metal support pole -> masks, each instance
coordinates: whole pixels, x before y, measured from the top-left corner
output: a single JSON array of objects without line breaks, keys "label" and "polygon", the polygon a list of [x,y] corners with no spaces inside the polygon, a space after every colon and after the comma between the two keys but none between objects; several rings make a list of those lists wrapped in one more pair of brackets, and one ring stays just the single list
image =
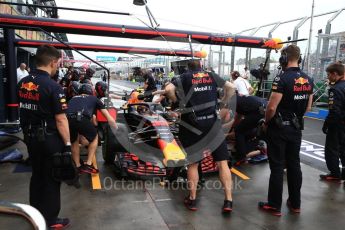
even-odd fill
[{"label": "metal support pole", "polygon": [[[4,72],[5,70],[3,65],[0,65],[0,123],[1,123],[5,122],[7,117],[6,114],[5,97],[5,89],[4,82],[5,74]],[[1,64],[2,62],[3,56],[1,54],[0,59]]]},{"label": "metal support pole", "polygon": [[249,65],[249,60],[248,62],[249,58],[249,50],[247,47],[246,52],[245,62],[245,66],[247,66],[250,70]]},{"label": "metal support pole", "polygon": [[209,47],[208,62],[208,68],[212,68],[213,67],[212,64],[213,61],[212,58],[213,60],[212,49],[210,45]]},{"label": "metal support pole", "polygon": [[320,65],[320,56],[321,42],[321,38],[320,33],[317,40],[317,44],[316,59],[315,76],[311,76],[314,77],[314,81],[318,81],[321,80],[322,76],[322,71],[323,70],[319,69]]},{"label": "metal support pole", "polygon": [[231,71],[234,71],[235,57],[235,47],[233,46],[231,50],[231,66],[230,67]]},{"label": "metal support pole", "polygon": [[315,0],[313,0],[312,3],[312,10],[311,15],[309,36],[308,42],[307,61],[307,67],[306,69],[308,74],[312,74],[310,73],[311,67],[310,68],[311,63],[310,60],[311,48],[312,36],[313,26],[314,14]]},{"label": "metal support pole", "polygon": [[[293,40],[297,40],[298,38],[299,29],[309,18],[310,17],[306,17],[302,19],[295,27],[293,31]],[[297,44],[297,42],[293,42],[293,44]]]},{"label": "metal support pole", "polygon": [[5,66],[6,66],[5,70],[6,82],[5,92],[6,98],[6,102],[5,100],[7,111],[7,120],[10,122],[14,122],[18,121],[19,117],[18,110],[19,107],[17,97],[17,78],[16,69],[17,63],[16,50],[14,45],[15,35],[15,31],[12,29],[4,29],[5,49]]},{"label": "metal support pole", "polygon": [[337,39],[337,47],[336,51],[335,60],[333,61],[338,61],[340,56],[340,51],[339,53],[340,49],[341,40],[339,36]]},{"label": "metal support pole", "polygon": [[130,74],[130,67],[129,63],[127,63],[128,67],[128,73],[127,77],[129,78]]},{"label": "metal support pole", "polygon": [[225,74],[225,51],[223,51],[222,54],[222,76],[226,75]]},{"label": "metal support pole", "polygon": [[[321,57],[321,62],[320,69],[322,72],[325,67],[326,58],[328,57],[329,39],[329,37],[324,37],[322,43],[323,41]],[[333,15],[327,22],[325,30],[325,35],[329,35],[331,32],[331,25],[332,21],[342,13],[345,9],[345,8],[339,10],[335,13]]]},{"label": "metal support pole", "polygon": [[252,49],[250,48],[248,52],[248,68],[251,69],[251,53]]},{"label": "metal support pole", "polygon": [[222,60],[223,52],[223,48],[224,47],[220,46],[219,56],[218,65],[218,75],[221,76],[222,74]]},{"label": "metal support pole", "polygon": [[[250,64],[251,56],[251,48],[247,48],[246,53],[246,65],[250,70],[251,66]],[[250,36],[252,36],[258,32],[262,27],[262,26],[255,28],[250,34]]]},{"label": "metal support pole", "polygon": [[[266,69],[269,70],[270,68],[270,58],[271,52],[268,50],[266,50],[266,58],[267,62],[266,65]],[[272,35],[275,30],[281,25],[281,22],[279,22],[275,24],[273,28],[269,31],[268,36],[268,38],[272,38]]]},{"label": "metal support pole", "polygon": [[[321,63],[320,70],[323,71],[325,64],[325,60],[328,55],[329,39],[329,37],[327,36],[323,37],[322,38],[322,44],[321,59]],[[331,31],[331,22],[329,21],[328,20],[325,31],[325,35],[329,35]]]},{"label": "metal support pole", "polygon": [[270,68],[270,60],[271,52],[268,50],[266,50],[266,58],[267,62],[265,67],[267,71],[268,70],[269,72]]}]

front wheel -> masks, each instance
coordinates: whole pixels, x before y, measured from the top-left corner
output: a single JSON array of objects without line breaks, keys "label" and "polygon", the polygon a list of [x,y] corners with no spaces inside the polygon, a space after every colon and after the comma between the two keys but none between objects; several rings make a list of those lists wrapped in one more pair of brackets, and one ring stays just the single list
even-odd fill
[{"label": "front wheel", "polygon": [[115,151],[112,147],[112,141],[115,137],[108,126],[104,129],[104,139],[102,145],[102,152],[103,158],[106,164],[110,164],[114,163],[115,157]]}]

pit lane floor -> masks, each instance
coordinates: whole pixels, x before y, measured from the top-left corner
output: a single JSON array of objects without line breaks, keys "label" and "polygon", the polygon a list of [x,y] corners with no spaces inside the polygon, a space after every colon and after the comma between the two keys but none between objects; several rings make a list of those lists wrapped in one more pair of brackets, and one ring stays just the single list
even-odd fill
[{"label": "pit lane floor", "polygon": [[[303,183],[302,190],[302,213],[298,215],[290,214],[284,204],[282,208],[283,216],[279,218],[259,211],[257,207],[257,202],[266,199],[269,174],[269,168],[267,163],[256,165],[243,165],[237,168],[241,172],[251,178],[245,181],[238,177],[233,175],[234,187],[233,195],[234,199],[234,212],[230,215],[222,215],[220,209],[223,202],[223,193],[216,175],[210,175],[206,177],[206,184],[199,194],[199,210],[195,212],[187,211],[182,202],[186,192],[181,186],[162,187],[158,180],[145,182],[137,181],[122,181],[116,178],[112,166],[103,164],[100,148],[97,154],[97,164],[100,170],[99,178],[101,189],[92,189],[95,184],[88,175],[82,175],[81,180],[82,187],[78,189],[63,184],[61,191],[62,203],[61,216],[70,218],[72,222],[70,229],[189,229],[289,229],[344,229],[345,223],[345,189],[343,184],[320,182],[318,176],[321,171],[313,163],[310,167],[308,160],[313,161],[317,160],[307,155],[301,154],[302,158]],[[6,163],[0,165],[0,199],[15,202],[28,203],[28,193],[30,172],[12,173],[17,164]],[[302,146],[302,151],[308,154],[312,154],[311,148],[318,149],[313,143],[323,145],[324,137],[318,129],[322,122],[307,119],[303,139],[308,140]],[[0,215],[0,223],[1,229],[26,229],[19,220]],[[26,148],[21,142],[11,147],[26,152]],[[287,197],[287,188],[285,183],[284,188],[284,201]],[[313,155],[321,158],[320,149],[318,154]]]}]

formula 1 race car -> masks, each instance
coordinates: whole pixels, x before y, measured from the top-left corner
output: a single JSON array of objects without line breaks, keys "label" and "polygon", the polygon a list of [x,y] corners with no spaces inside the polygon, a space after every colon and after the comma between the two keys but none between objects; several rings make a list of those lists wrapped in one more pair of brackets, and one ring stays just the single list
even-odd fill
[{"label": "formula 1 race car", "polygon": [[[147,102],[134,101],[136,103],[129,103],[123,106],[118,110],[111,108],[110,110],[112,114],[116,113],[116,120],[118,127],[117,131],[112,130],[105,122],[100,113],[97,116],[99,124],[100,130],[99,134],[102,145],[102,152],[105,163],[114,164],[117,173],[122,177],[132,177],[144,179],[151,177],[160,177],[165,178],[170,181],[176,180],[179,176],[185,177],[186,155],[178,139],[178,123],[172,112],[158,104]],[[211,155],[209,154],[201,163],[202,172],[214,172],[218,170],[216,164],[213,160]]]},{"label": "formula 1 race car", "polygon": [[116,118],[118,128],[114,133],[108,125],[103,124],[102,131],[102,149],[103,157],[106,163],[114,163],[116,168],[121,176],[167,176],[167,168],[181,167],[185,165],[186,155],[176,140],[174,136],[167,120],[163,118],[164,109],[159,104],[145,103],[133,103],[125,106],[117,113]]}]

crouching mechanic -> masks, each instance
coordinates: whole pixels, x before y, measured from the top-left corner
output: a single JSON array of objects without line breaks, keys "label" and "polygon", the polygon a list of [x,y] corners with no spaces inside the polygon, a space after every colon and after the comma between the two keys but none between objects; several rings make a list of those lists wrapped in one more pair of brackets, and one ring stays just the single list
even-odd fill
[{"label": "crouching mechanic", "polygon": [[237,92],[236,97],[237,101],[236,106],[236,112],[234,120],[232,127],[235,131],[236,147],[236,157],[238,161],[243,160],[246,156],[246,138],[257,126],[259,121],[264,118],[265,113],[265,109],[267,105],[267,101],[262,98],[254,96],[249,96],[239,95]]},{"label": "crouching mechanic", "polygon": [[[72,155],[77,167],[78,167],[80,173],[87,173],[89,174],[98,173],[98,170],[92,165],[92,161],[95,156],[98,143],[98,139],[97,130],[93,122],[93,116],[97,109],[101,111],[108,121],[110,126],[116,129],[116,125],[115,121],[108,112],[105,108],[104,104],[95,96],[93,96],[93,87],[88,84],[83,84],[80,88],[79,95],[74,97],[70,100],[68,104],[67,115],[69,121],[69,125],[72,145]],[[79,140],[80,136],[84,136],[89,143],[88,148],[88,154],[87,161],[81,165],[80,160],[80,155]]]},{"label": "crouching mechanic", "polygon": [[231,185],[232,187],[231,173],[228,165],[228,161],[230,157],[228,151],[224,133],[222,129],[221,123],[216,114],[217,98],[217,88],[221,86],[224,90],[223,104],[227,104],[230,98],[235,93],[235,88],[233,84],[225,81],[214,73],[202,71],[199,60],[193,60],[188,63],[189,71],[183,74],[172,84],[168,84],[165,89],[167,97],[174,102],[179,101],[179,106],[181,110],[181,119],[179,133],[179,138],[187,154],[189,164],[187,174],[189,194],[185,199],[184,203],[189,210],[197,211],[196,200],[196,193],[199,179],[198,166],[204,155],[205,151],[211,150],[213,157],[219,168],[219,176],[225,192],[225,198],[222,212],[232,212],[232,198]]}]

